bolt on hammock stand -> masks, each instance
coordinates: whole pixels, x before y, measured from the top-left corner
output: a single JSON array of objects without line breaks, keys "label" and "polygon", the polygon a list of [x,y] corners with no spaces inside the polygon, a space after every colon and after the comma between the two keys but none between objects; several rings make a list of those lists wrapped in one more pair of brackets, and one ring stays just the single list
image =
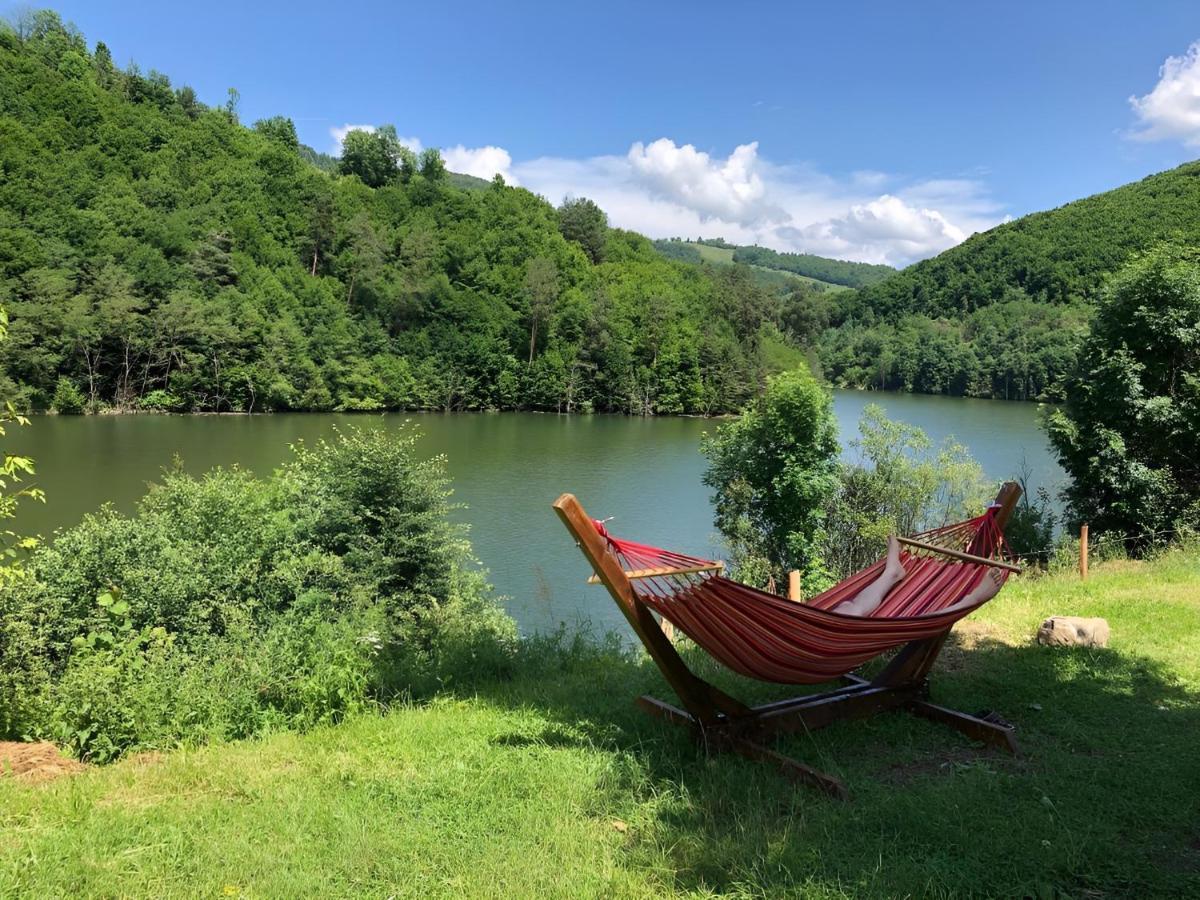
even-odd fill
[{"label": "bolt on hammock stand", "polygon": [[[613,538],[601,522],[589,518],[573,494],[564,494],[552,505],[595,571],[591,581],[603,583],[681,703],[681,708],[645,694],[637,700],[643,710],[692,729],[709,750],[728,751],[774,764],[787,776],[845,800],[849,795],[842,780],[782,754],[763,743],[780,734],[807,731],[897,708],[950,726],[975,741],[1017,753],[1013,727],[930,703],[928,676],[955,622],[983,604],[951,609],[984,577],[1005,578],[1019,567],[1004,559],[1003,532],[1022,490],[1011,481],[1002,487],[994,503],[978,518],[903,539],[906,575],[869,618],[838,614],[833,608],[876,578],[884,568],[881,561],[801,605],[726,579],[721,564]],[[746,705],[690,671],[654,614],[683,631],[720,662],[741,674],[775,683],[818,683],[841,679],[842,687],[756,706]],[[902,648],[881,672],[869,681],[852,673],[859,665],[896,646]]]}]

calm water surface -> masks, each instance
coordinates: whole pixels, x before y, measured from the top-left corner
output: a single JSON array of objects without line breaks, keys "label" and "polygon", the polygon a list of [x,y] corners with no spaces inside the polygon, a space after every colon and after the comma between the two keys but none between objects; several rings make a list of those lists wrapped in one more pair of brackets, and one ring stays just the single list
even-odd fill
[{"label": "calm water surface", "polygon": [[[709,496],[701,481],[704,462],[698,451],[701,433],[717,426],[713,420],[595,416],[581,417],[509,413],[501,414],[416,414],[370,417],[340,415],[37,417],[30,428],[10,430],[11,451],[33,455],[48,504],[22,504],[18,521],[21,531],[47,535],[108,501],[128,512],[163,468],[179,455],[188,471],[199,473],[215,466],[237,465],[265,475],[289,457],[289,443],[328,436],[334,424],[378,422],[393,428],[408,418],[420,424],[425,454],[445,454],[458,501],[468,506],[456,515],[470,526],[475,550],[512,614],[526,631],[550,628],[561,622],[603,630],[622,621],[602,588],[584,585],[588,568],[549,506],[559,492],[573,491],[594,517],[615,516],[613,531],[686,552],[716,555]],[[891,418],[920,426],[937,442],[951,434],[966,445],[990,478],[1002,479],[1029,470],[1031,484],[1056,488],[1064,478],[1037,426],[1035,405],[993,401],[841,391],[835,393],[835,408],[844,443],[854,435],[863,407],[878,402]]]}]

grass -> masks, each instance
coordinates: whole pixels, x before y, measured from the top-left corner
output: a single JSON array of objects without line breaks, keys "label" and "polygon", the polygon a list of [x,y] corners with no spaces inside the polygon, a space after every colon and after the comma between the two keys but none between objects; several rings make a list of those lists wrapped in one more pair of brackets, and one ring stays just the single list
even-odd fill
[{"label": "grass", "polygon": [[[1200,891],[1200,767],[1195,750],[1200,716],[1200,551],[1176,551],[1150,563],[1103,563],[1085,584],[1070,574],[1017,581],[960,629],[935,671],[934,698],[965,710],[995,709],[1016,724],[1025,755],[1017,759],[977,750],[956,733],[898,712],[788,740],[780,748],[846,779],[854,798],[843,804],[789,785],[764,766],[732,757],[705,758],[683,733],[638,714],[629,700],[646,689],[667,697],[657,673],[642,661],[611,649],[533,653],[517,678],[473,696],[452,696],[312,732],[142,757],[36,786],[0,777],[0,895],[259,896],[753,896],[1196,896]],[[1042,618],[1055,614],[1104,615],[1112,625],[1112,646],[1104,651],[1039,648],[1030,639]]]}]

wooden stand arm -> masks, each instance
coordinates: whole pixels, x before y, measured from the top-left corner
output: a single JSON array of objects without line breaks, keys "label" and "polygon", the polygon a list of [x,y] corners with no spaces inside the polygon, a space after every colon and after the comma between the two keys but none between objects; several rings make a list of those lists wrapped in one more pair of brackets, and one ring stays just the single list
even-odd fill
[{"label": "wooden stand arm", "polygon": [[[724,563],[716,562],[710,564],[679,568],[663,567],[625,571],[626,577],[631,580],[643,579],[647,578],[691,574],[709,572],[720,572],[724,570]],[[603,584],[602,580],[596,573],[587,579],[587,584]]]},{"label": "wooden stand arm", "polygon": [[1004,569],[1018,574],[1022,573],[1022,568],[1018,565],[1006,561],[987,558],[951,549],[905,537],[898,537],[897,541],[901,544],[963,561],[972,562],[994,568]]}]

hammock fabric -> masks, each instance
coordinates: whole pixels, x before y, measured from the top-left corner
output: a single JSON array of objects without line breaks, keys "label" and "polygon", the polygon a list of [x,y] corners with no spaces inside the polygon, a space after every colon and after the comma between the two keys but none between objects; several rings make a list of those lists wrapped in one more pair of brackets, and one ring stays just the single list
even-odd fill
[{"label": "hammock fabric", "polygon": [[[882,653],[903,644],[944,634],[956,621],[977,609],[982,603],[946,610],[966,597],[984,578],[992,578],[1002,585],[1010,572],[978,562],[943,557],[931,551],[905,545],[900,558],[907,573],[869,617],[840,614],[835,607],[853,597],[883,573],[884,559],[802,604],[742,584],[711,570],[638,577],[630,582],[636,598],[672,623],[717,660],[738,673],[768,682],[794,684],[818,683],[840,677]],[[976,518],[916,535],[913,540],[989,560],[1006,560],[1006,545],[996,518],[1000,506],[993,505]],[[609,533],[602,521],[591,521],[626,570],[689,569],[718,566],[711,561],[618,538]]]}]

